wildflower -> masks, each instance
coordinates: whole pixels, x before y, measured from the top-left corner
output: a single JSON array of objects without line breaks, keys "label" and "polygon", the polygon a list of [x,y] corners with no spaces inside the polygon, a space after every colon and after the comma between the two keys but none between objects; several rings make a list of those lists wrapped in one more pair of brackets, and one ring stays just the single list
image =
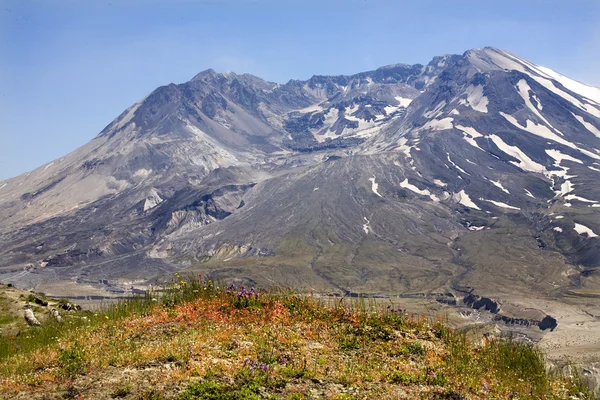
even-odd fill
[{"label": "wildflower", "polygon": [[260,369],[265,372],[267,371],[268,367],[265,363],[261,363],[260,365]]},{"label": "wildflower", "polygon": [[287,362],[286,358],[283,358],[280,360],[281,364],[285,365]]}]

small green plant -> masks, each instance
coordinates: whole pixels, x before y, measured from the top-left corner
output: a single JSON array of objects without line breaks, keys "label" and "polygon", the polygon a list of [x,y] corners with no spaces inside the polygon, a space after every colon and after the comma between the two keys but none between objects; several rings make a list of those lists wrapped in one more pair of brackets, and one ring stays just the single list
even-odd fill
[{"label": "small green plant", "polygon": [[180,400],[193,400],[197,399],[208,400],[256,400],[260,399],[257,393],[249,386],[236,387],[212,381],[207,381],[203,382],[190,383],[179,397]]},{"label": "small green plant", "polygon": [[417,356],[421,356],[425,354],[425,349],[421,343],[417,342],[410,342],[406,344],[407,351],[411,354]]},{"label": "small green plant", "polygon": [[354,400],[355,398],[355,397],[349,394],[341,393],[342,394],[337,394],[331,399],[334,400]]},{"label": "small green plant", "polygon": [[124,384],[126,385],[119,386],[115,389],[111,396],[113,398],[119,398],[124,397],[131,393],[132,388],[130,384]]},{"label": "small green plant", "polygon": [[442,373],[431,371],[427,371],[426,374],[424,381],[428,383],[426,384],[437,386],[444,386],[446,382],[446,378],[444,374]]},{"label": "small green plant", "polygon": [[405,385],[405,386],[418,384],[422,381],[419,376],[415,374],[402,371],[394,371],[388,375],[388,379],[391,383]]},{"label": "small green plant", "polygon": [[82,373],[84,369],[86,363],[84,350],[80,344],[76,341],[71,347],[62,351],[59,358],[59,362],[62,368],[66,374],[70,375],[74,375]]},{"label": "small green plant", "polygon": [[339,346],[341,350],[346,351],[355,350],[360,348],[360,344],[356,335],[352,334],[345,334],[340,337],[339,342]]},{"label": "small green plant", "polygon": [[154,389],[150,389],[138,395],[137,400],[164,400],[164,398],[162,394]]}]

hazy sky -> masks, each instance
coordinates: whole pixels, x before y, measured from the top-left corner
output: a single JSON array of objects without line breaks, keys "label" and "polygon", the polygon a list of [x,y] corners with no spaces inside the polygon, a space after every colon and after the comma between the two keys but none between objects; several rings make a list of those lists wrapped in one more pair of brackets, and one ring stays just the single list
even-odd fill
[{"label": "hazy sky", "polygon": [[331,0],[308,1],[278,0],[164,1],[90,0],[0,0],[0,180],[20,174],[61,156],[87,142],[125,109],[160,85],[184,82],[200,71],[209,68],[219,71],[249,72],[272,81],[283,83],[291,78],[305,79],[314,74],[349,74],[393,63],[428,63],[433,56],[450,53],[461,53],[471,48],[491,46],[507,49],[527,59],[589,84],[600,86],[600,0],[588,0],[419,1]]}]

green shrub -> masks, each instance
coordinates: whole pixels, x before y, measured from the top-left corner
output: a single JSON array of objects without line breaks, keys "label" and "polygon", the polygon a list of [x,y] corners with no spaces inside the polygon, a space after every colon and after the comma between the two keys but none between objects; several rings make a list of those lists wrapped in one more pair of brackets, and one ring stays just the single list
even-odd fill
[{"label": "green shrub", "polygon": [[387,378],[389,382],[396,384],[405,385],[405,386],[417,384],[421,383],[421,378],[417,375],[401,371],[395,371],[390,373]]},{"label": "green shrub", "polygon": [[346,351],[355,350],[360,348],[360,345],[357,336],[353,334],[345,334],[340,337],[339,342],[339,346],[341,350]]},{"label": "green shrub", "polygon": [[71,375],[75,375],[79,374],[83,372],[86,364],[85,355],[84,351],[81,345],[77,341],[68,349],[63,350],[59,358],[59,362],[62,368],[66,374]]},{"label": "green shrub", "polygon": [[124,397],[131,393],[131,384],[127,384],[123,386],[118,386],[112,394],[111,397],[113,398],[117,398]]},{"label": "green shrub", "polygon": [[163,395],[159,392],[153,389],[144,392],[140,394],[137,398],[139,400],[164,400],[164,399]]},{"label": "green shrub", "polygon": [[409,342],[406,346],[407,349],[410,354],[417,356],[421,356],[425,354],[425,349],[421,343],[417,342]]},{"label": "green shrub", "polygon": [[245,386],[238,388],[212,381],[207,381],[205,382],[200,382],[190,383],[184,391],[179,397],[180,400],[191,400],[195,399],[210,400],[259,400],[260,398],[252,388]]}]

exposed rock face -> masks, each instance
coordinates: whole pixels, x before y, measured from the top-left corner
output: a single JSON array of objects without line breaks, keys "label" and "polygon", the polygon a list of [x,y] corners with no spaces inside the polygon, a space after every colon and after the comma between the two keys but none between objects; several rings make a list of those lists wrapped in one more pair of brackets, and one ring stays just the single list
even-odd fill
[{"label": "exposed rock face", "polygon": [[[350,76],[314,76],[310,80],[275,84],[247,74],[203,72],[184,84],[162,86],[121,114],[87,145],[30,173],[0,183],[0,280],[34,288],[55,281],[70,280],[97,285],[104,279],[126,285],[190,266],[220,278],[344,293],[409,293],[447,290],[468,293],[473,287],[496,292],[563,293],[567,288],[600,288],[600,187],[594,184],[600,172],[600,89],[587,86],[503,51],[488,48],[435,58],[427,65],[394,65]],[[472,299],[473,305],[497,312],[499,306],[485,297]]]},{"label": "exposed rock face", "polygon": [[[485,310],[493,314],[495,314],[493,319],[496,321],[502,322],[509,325],[533,326],[537,326],[542,330],[548,330],[553,331],[558,325],[556,319],[548,315],[538,318],[531,315],[539,315],[541,311],[535,310],[524,310],[522,314],[529,314],[529,316],[514,316],[514,306],[512,312],[513,313],[504,311],[500,302],[484,297],[478,296],[470,293],[468,296],[464,297],[463,302],[467,306],[477,310]],[[516,314],[521,311],[516,310]]]},{"label": "exposed rock face", "polygon": [[471,294],[462,299],[464,303],[474,309],[480,309],[482,308],[490,312],[495,314],[500,311],[500,304],[488,298],[478,296]]}]

